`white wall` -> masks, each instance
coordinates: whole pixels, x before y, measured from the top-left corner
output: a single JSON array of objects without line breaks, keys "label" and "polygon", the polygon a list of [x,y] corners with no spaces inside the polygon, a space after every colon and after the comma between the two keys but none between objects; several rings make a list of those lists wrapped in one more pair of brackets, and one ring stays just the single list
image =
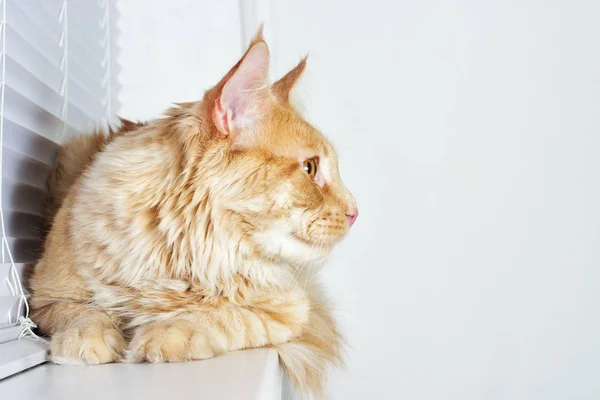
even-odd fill
[{"label": "white wall", "polygon": [[310,117],[339,145],[343,177],[357,198],[361,214],[353,232],[325,272],[340,305],[343,323],[353,350],[349,351],[348,371],[337,375],[332,387],[335,399],[395,398],[414,399],[600,399],[600,323],[598,311],[600,296],[600,30],[597,20],[600,4],[595,1],[309,1],[274,3],[278,51],[278,70],[283,71],[297,59],[298,53],[309,51],[310,96],[306,104]]},{"label": "white wall", "polygon": [[[324,273],[339,306],[339,316],[350,345],[347,370],[336,373],[331,386],[334,399],[496,399],[551,400],[600,398],[600,318],[600,47],[599,2],[591,0],[517,1],[438,0],[418,1],[305,1],[272,1],[272,33],[277,41],[274,70],[280,75],[309,51],[308,75],[301,90],[309,118],[338,145],[343,178],[358,200],[361,214],[349,238],[340,246]],[[171,101],[200,98],[199,84],[204,90],[219,78],[239,53],[232,43],[225,52],[221,41],[236,41],[229,13],[217,11],[209,17],[203,9],[217,2],[170,1],[167,14],[165,1],[137,2],[135,12],[123,12],[124,73],[136,87],[123,80],[124,116],[150,115]],[[213,25],[212,36],[180,33],[203,28],[191,15]],[[173,51],[168,59],[149,64],[140,60],[156,58],[167,49]],[[158,16],[150,29],[138,19],[155,12]],[[210,73],[194,76],[195,66],[202,65]],[[175,71],[168,83],[160,79]],[[188,9],[178,9],[179,3],[188,3]]]},{"label": "white wall", "polygon": [[120,12],[120,34],[119,45],[121,50],[119,61],[123,68],[120,78],[122,89],[120,96],[122,107],[119,115],[132,119],[144,119],[155,118],[175,102],[196,101],[229,70],[242,51],[242,35],[238,0],[221,0],[217,1],[201,0],[117,0],[117,6]]}]

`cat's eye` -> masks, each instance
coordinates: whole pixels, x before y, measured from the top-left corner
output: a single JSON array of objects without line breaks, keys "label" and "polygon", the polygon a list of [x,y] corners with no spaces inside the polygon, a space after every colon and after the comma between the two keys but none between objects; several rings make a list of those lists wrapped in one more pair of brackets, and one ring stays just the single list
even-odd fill
[{"label": "cat's eye", "polygon": [[317,159],[315,158],[305,160],[302,164],[303,170],[308,174],[311,179],[314,179],[316,175],[318,167]]}]

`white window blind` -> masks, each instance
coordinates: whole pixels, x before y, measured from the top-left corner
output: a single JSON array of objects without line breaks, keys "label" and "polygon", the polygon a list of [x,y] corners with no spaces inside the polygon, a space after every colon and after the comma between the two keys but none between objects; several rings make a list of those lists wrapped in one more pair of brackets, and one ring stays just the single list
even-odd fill
[{"label": "white window blind", "polygon": [[47,178],[61,144],[71,136],[114,121],[114,110],[118,110],[117,97],[119,86],[117,80],[119,69],[117,62],[117,11],[112,0],[0,0],[1,37],[0,42],[1,64],[0,131],[1,154],[0,158],[1,178],[0,192],[2,232],[0,275],[0,379],[42,361],[40,346],[33,346],[30,340],[19,338],[27,328],[27,315],[26,292],[22,285],[25,271],[37,260],[46,230],[43,215]]}]

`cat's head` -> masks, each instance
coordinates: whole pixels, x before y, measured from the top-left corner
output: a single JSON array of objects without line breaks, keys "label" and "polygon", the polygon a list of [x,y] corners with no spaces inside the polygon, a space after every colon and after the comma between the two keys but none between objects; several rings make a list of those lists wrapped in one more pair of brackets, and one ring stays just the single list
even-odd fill
[{"label": "cat's head", "polygon": [[338,168],[337,155],[331,143],[316,129],[303,119],[290,103],[290,92],[298,81],[305,67],[306,58],[273,85],[268,82],[269,50],[259,31],[243,57],[215,87],[206,94],[203,103],[205,118],[210,120],[212,135],[221,145],[211,149],[221,161],[213,166],[208,183],[212,197],[222,210],[227,210],[230,226],[223,229],[239,229],[266,253],[297,263],[308,263],[323,259],[328,255],[333,245],[345,236],[356,219],[358,211],[354,198],[342,182]]}]

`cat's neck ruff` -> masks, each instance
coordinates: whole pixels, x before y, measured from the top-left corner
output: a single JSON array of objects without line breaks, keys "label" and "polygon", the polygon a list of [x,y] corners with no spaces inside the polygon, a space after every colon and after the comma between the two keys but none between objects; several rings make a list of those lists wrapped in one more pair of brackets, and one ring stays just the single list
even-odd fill
[{"label": "cat's neck ruff", "polygon": [[224,232],[214,232],[211,246],[203,246],[195,251],[195,261],[190,267],[194,283],[220,291],[234,283],[238,278],[246,279],[255,286],[272,287],[306,286],[301,280],[304,270],[315,272],[319,270],[325,261],[326,257],[322,252],[295,238],[287,232],[272,229],[264,231],[256,232],[250,237],[239,234],[233,226]]}]

